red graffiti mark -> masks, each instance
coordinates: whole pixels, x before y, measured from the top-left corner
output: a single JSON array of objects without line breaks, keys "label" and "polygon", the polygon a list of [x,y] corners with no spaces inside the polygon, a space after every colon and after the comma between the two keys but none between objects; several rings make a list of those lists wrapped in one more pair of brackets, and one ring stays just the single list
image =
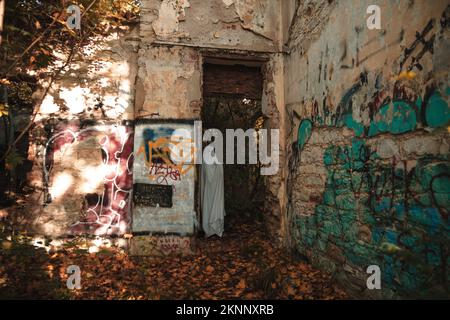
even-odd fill
[{"label": "red graffiti mark", "polygon": [[169,179],[173,181],[180,181],[181,179],[181,175],[180,171],[177,167],[160,163],[155,163],[151,165],[149,172],[150,177],[151,176],[155,176],[158,183],[162,184],[163,183],[168,184],[169,180]]}]

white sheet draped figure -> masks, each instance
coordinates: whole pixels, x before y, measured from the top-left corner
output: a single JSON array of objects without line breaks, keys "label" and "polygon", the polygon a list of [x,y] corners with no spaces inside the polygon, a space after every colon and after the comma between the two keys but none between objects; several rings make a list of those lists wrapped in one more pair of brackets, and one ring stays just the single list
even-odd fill
[{"label": "white sheet draped figure", "polygon": [[222,164],[202,164],[201,169],[201,195],[202,217],[202,227],[207,238],[215,234],[220,237],[222,237],[224,226],[225,209],[224,206],[224,172]]}]

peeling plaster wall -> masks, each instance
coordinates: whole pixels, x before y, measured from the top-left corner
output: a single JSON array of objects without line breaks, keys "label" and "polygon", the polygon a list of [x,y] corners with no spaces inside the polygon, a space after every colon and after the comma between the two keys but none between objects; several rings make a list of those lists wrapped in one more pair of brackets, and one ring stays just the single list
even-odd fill
[{"label": "peeling plaster wall", "polygon": [[[131,207],[133,128],[129,121],[134,120],[134,87],[137,70],[137,52],[138,44],[135,40],[138,30],[133,29],[121,34],[113,33],[101,38],[94,39],[93,43],[85,48],[83,53],[76,56],[68,69],[64,70],[54,82],[37,115],[35,125],[30,134],[29,159],[33,159],[33,167],[28,176],[28,183],[37,190],[28,197],[29,201],[19,210],[27,213],[24,222],[29,232],[55,237],[82,234],[94,234],[99,235],[122,234],[130,231],[131,221]],[[62,54],[60,60],[61,65],[65,58]],[[44,79],[41,86],[47,87]]]},{"label": "peeling plaster wall", "polygon": [[[449,36],[450,8],[447,1],[378,1],[382,14],[382,30],[367,30],[365,10],[371,1],[348,2],[344,1],[301,1],[290,29],[288,42],[290,53],[285,62],[285,84],[286,114],[289,118],[289,150],[288,215],[293,245],[316,265],[330,272],[355,296],[390,297],[448,297],[449,245],[450,170],[449,141]],[[366,267],[377,264],[381,269],[382,290],[368,290]]]},{"label": "peeling plaster wall", "polygon": [[137,118],[184,119],[191,119],[199,117],[201,96],[201,78],[200,57],[198,51],[191,48],[179,47],[155,46],[140,48],[138,62],[139,66],[138,77],[136,87],[136,102],[135,113]]},{"label": "peeling plaster wall", "polygon": [[278,245],[285,244],[289,237],[289,230],[285,220],[286,212],[286,180],[287,176],[286,165],[286,138],[284,104],[284,58],[282,54],[278,54],[271,57],[271,60],[267,63],[263,72],[265,76],[262,101],[262,109],[263,113],[268,119],[265,124],[266,129],[279,129],[279,161],[280,167],[278,173],[275,175],[265,177],[266,181],[266,191],[264,208],[265,210],[264,215],[267,228],[272,238],[275,239]]},{"label": "peeling plaster wall", "polygon": [[141,37],[146,41],[151,42],[155,40],[166,42],[176,42],[194,45],[200,47],[230,48],[257,51],[276,51],[280,44],[279,14],[280,0],[210,0],[206,3],[202,0],[145,0],[143,4],[143,11],[146,15],[142,22]]},{"label": "peeling plaster wall", "polygon": [[[137,120],[143,122],[137,128],[135,139],[135,156],[143,145],[145,148],[149,141],[163,148],[167,147],[167,141],[161,144],[160,138],[153,140],[145,135],[146,130],[159,130],[168,131],[167,135],[162,138],[170,141],[172,129],[177,126],[174,122],[185,120],[199,119],[201,108],[201,59],[198,51],[193,48],[173,46],[143,44],[139,52],[138,71],[136,86],[136,96],[135,115]],[[138,164],[134,169],[134,184],[144,184],[154,188],[162,186],[171,187],[172,191],[166,190],[160,191],[167,195],[169,192],[173,205],[169,207],[155,207],[147,204],[135,205],[133,212],[133,232],[148,234],[159,234],[159,236],[139,236],[132,239],[132,253],[137,255],[159,253],[158,239],[162,234],[171,233],[174,238],[187,235],[192,236],[194,232],[194,225],[197,218],[194,206],[195,200],[195,167],[191,164],[175,168],[173,163],[167,157],[159,163],[152,163],[144,159],[143,155],[139,154],[136,159]],[[167,252],[185,253],[190,251],[182,246],[177,246]],[[151,120],[158,120],[160,124],[151,124]]]},{"label": "peeling plaster wall", "polygon": [[[139,52],[136,92],[135,118],[148,121],[157,120],[170,126],[173,120],[182,120],[199,119],[202,105],[202,72],[203,56],[206,52],[209,57],[218,57],[230,55],[253,56],[259,53],[269,60],[264,71],[263,113],[270,119],[266,124],[271,128],[279,128],[283,121],[283,57],[278,52],[282,43],[280,14],[281,2],[270,0],[212,0],[207,2],[200,0],[143,0],[140,30],[141,46]],[[188,233],[185,227],[187,219],[192,217],[190,211],[175,207],[163,209],[166,214],[159,213],[161,227],[155,228],[151,219],[155,217],[155,208],[140,209],[139,220],[133,228],[141,232],[169,232],[181,235]],[[267,224],[273,237],[281,240],[285,233],[282,229],[283,219],[279,216],[283,213],[284,183],[278,174],[276,177],[269,177],[270,195],[267,199],[267,204],[271,209],[267,211]],[[136,239],[133,247],[135,252],[154,251],[153,240],[144,238]],[[187,186],[196,182],[195,174],[190,174],[183,178]],[[192,197],[185,202],[188,208]],[[284,141],[284,136],[280,135],[280,140]]]}]

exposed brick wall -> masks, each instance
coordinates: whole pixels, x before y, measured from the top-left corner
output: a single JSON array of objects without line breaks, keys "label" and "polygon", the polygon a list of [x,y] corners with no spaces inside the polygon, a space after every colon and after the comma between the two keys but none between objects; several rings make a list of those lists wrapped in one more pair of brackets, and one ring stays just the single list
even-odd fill
[{"label": "exposed brick wall", "polygon": [[[449,249],[450,165],[449,144],[450,98],[448,53],[450,32],[449,27],[450,9],[445,1],[427,2],[401,2],[395,5],[390,1],[378,1],[382,11],[382,30],[367,30],[365,11],[370,2],[363,1],[350,5],[345,1],[320,1],[313,4],[307,1],[300,4],[298,14],[291,30],[291,53],[286,60],[286,91],[287,113],[291,118],[289,196],[288,212],[295,247],[316,265],[331,272],[354,296],[391,297],[417,297],[448,296]],[[382,290],[368,290],[366,269],[369,265],[378,265],[381,270]],[[313,21],[310,17],[323,17]]]},{"label": "exposed brick wall", "polygon": [[234,65],[218,65],[204,64],[203,93],[206,97],[215,94],[230,94],[237,95],[251,99],[255,99],[260,100],[262,97],[262,86],[263,82],[261,70],[259,68]]}]

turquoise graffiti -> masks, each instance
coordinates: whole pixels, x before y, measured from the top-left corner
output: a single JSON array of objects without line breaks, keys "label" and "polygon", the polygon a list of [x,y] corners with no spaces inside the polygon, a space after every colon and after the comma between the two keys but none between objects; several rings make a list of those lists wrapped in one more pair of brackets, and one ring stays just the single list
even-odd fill
[{"label": "turquoise graffiti", "polygon": [[[314,260],[321,262],[325,268],[333,270],[339,265],[348,264],[364,270],[368,265],[377,264],[383,271],[383,284],[402,297],[420,293],[424,296],[447,296],[450,289],[448,279],[450,257],[449,253],[450,233],[449,217],[450,203],[450,166],[448,155],[440,158],[423,157],[417,161],[417,165],[409,170],[405,170],[405,164],[393,161],[387,164],[379,159],[378,155],[367,146],[363,139],[355,138],[349,146],[331,146],[326,149],[323,160],[327,168],[327,179],[321,203],[316,206],[314,215],[297,217],[295,222],[298,231],[297,236],[300,247],[310,249]],[[339,253],[329,254],[332,246],[339,248]]]},{"label": "turquoise graffiti", "polygon": [[345,93],[338,106],[336,112],[331,112],[325,105],[322,114],[313,115],[310,119],[304,119],[300,122],[298,130],[298,146],[301,150],[309,138],[312,126],[329,127],[346,127],[354,131],[357,137],[373,137],[384,133],[401,134],[413,131],[422,128],[432,128],[430,129],[445,127],[450,125],[450,108],[448,104],[450,97],[450,86],[443,93],[436,89],[431,89],[425,94],[425,98],[418,96],[413,101],[398,97],[388,98],[380,104],[380,107],[372,107],[377,103],[371,102],[367,103],[371,109],[369,113],[369,120],[366,125],[353,117],[353,102],[352,98],[366,83],[366,76],[361,75],[361,80],[353,86]]},{"label": "turquoise graffiti", "polygon": [[[385,152],[377,154],[374,144],[386,137],[392,140],[413,132],[409,137],[436,136],[445,141],[450,131],[450,86],[442,82],[426,80],[427,87],[418,87],[419,78],[398,79],[393,83],[385,81],[381,72],[370,77],[365,70],[355,82],[350,84],[337,104],[331,104],[328,97],[333,91],[328,89],[305,103],[304,112],[296,113],[300,119],[297,141],[291,146],[288,169],[294,172],[300,168],[302,152],[311,145],[316,151],[320,142],[313,144],[312,134],[322,135],[322,130],[328,128],[348,128],[354,132],[354,139],[345,137],[346,144],[324,146],[323,164],[326,172],[326,184],[319,190],[294,189],[295,183],[288,183],[288,211],[293,217],[292,233],[296,247],[316,265],[343,278],[350,291],[368,294],[366,286],[366,268],[370,265],[378,265],[382,272],[382,289],[380,293],[383,297],[446,298],[450,296],[449,272],[450,268],[450,156],[444,142],[439,152],[425,154],[402,148],[388,159]],[[433,45],[438,36],[432,33],[436,20],[431,20],[421,32],[417,32],[415,41],[405,48],[399,60],[399,72],[417,70],[426,78],[421,59],[425,54],[434,54]],[[314,204],[311,197],[308,203],[299,196],[302,190],[314,195]],[[442,27],[448,29],[448,7],[440,22]],[[300,181],[301,175],[292,174],[291,181]],[[351,289],[357,280],[361,282],[359,288]],[[328,130],[327,137],[335,131]],[[415,54],[420,46],[421,54]]]},{"label": "turquoise graffiti", "polygon": [[412,106],[408,102],[402,101],[395,101],[382,106],[375,116],[369,127],[368,136],[371,137],[381,133],[386,133],[399,134],[413,131],[417,126],[417,112],[420,107],[416,105]]},{"label": "turquoise graffiti", "polygon": [[311,135],[312,131],[312,122],[307,119],[302,121],[301,122],[298,129],[298,148],[301,150],[308,141]]},{"label": "turquoise graffiti", "polygon": [[450,110],[448,106],[447,100],[450,95],[450,88],[447,88],[446,93],[444,98],[439,92],[435,92],[430,98],[428,102],[429,106],[426,110],[425,115],[425,119],[428,126],[433,128],[442,127],[448,124],[450,120]]}]

